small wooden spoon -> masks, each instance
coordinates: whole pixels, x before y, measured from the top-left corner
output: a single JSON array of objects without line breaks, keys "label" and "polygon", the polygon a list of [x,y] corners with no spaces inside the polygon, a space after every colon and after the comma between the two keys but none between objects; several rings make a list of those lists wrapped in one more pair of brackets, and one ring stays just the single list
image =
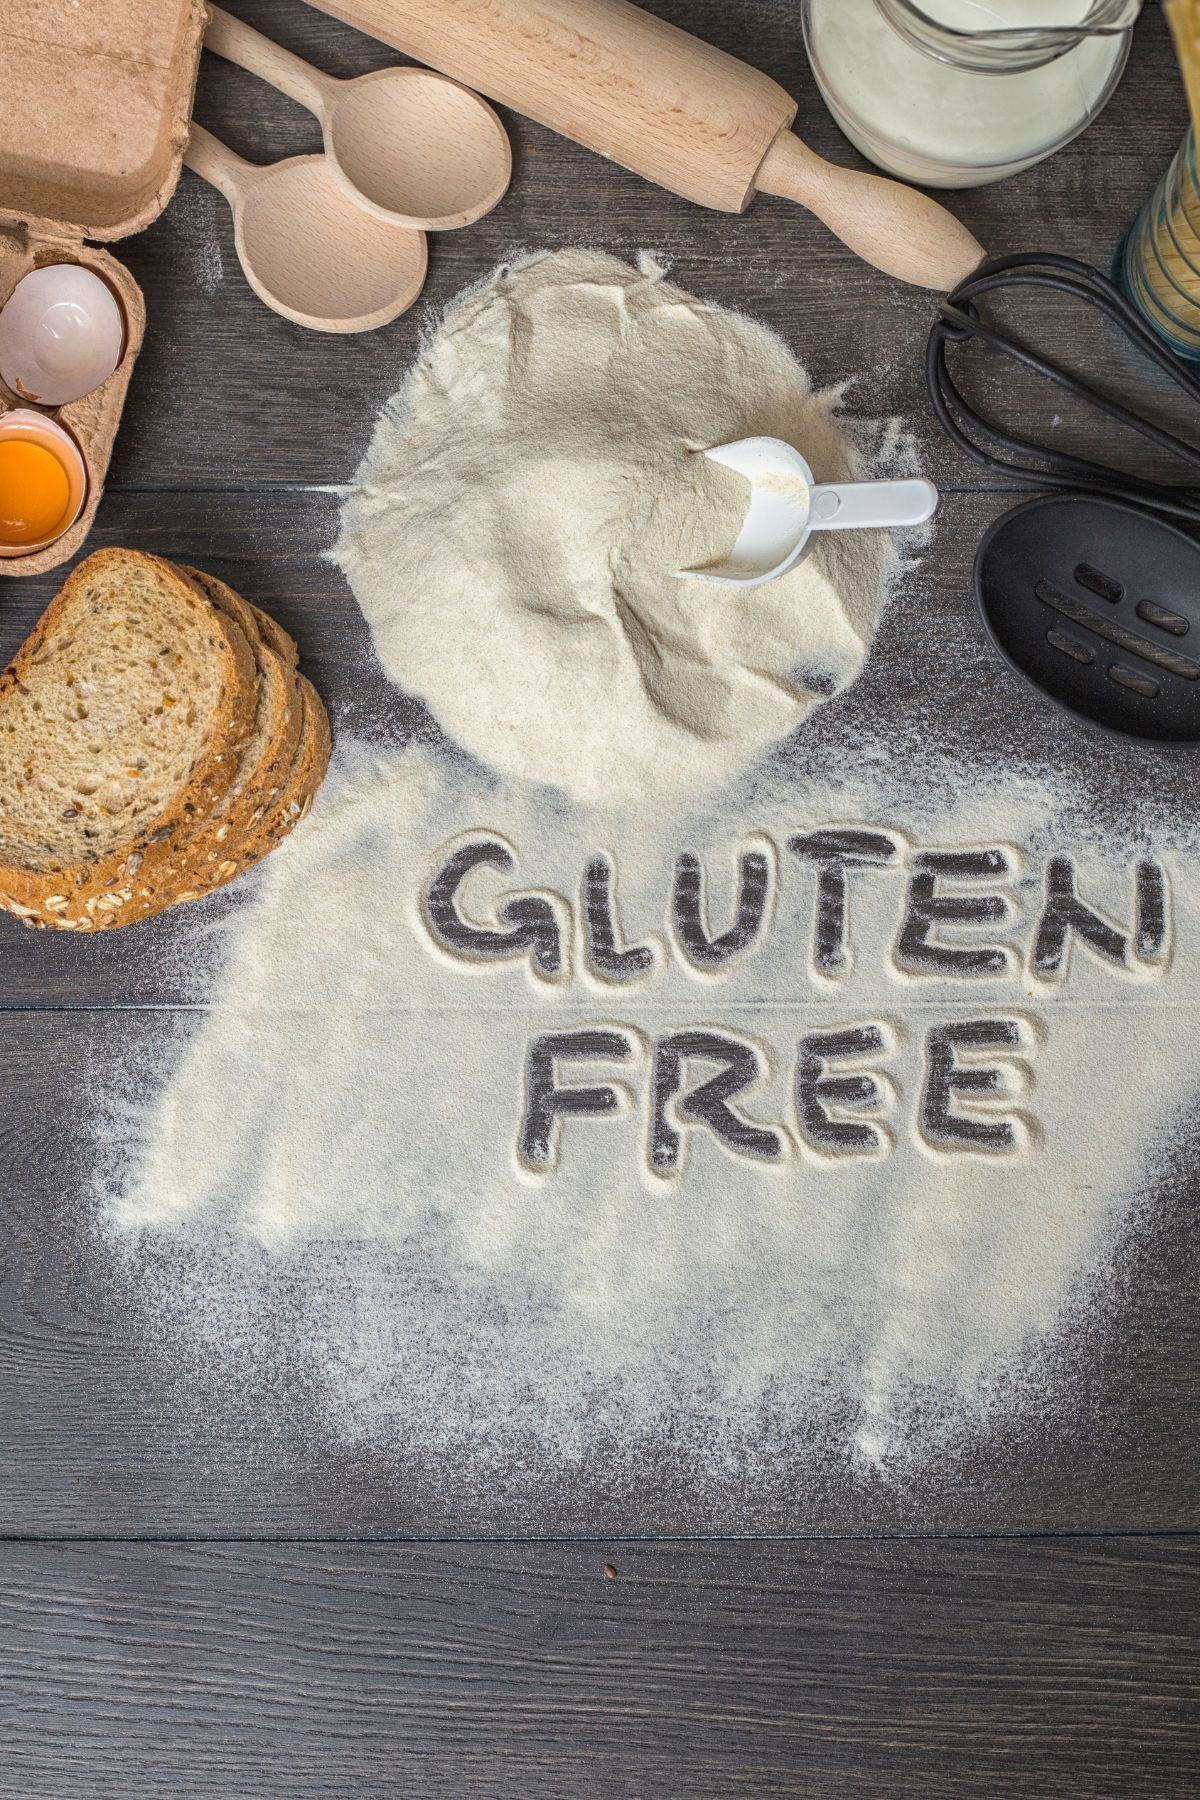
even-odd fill
[{"label": "small wooden spoon", "polygon": [[370,331],[394,319],[413,303],[423,286],[428,258],[423,233],[383,220],[350,198],[337,182],[324,155],[300,156],[264,166],[248,163],[194,122],[183,161],[227,197],[233,212],[236,249],[247,280],[264,303],[283,316],[309,328],[334,333]]},{"label": "small wooden spoon", "polygon": [[511,149],[504,127],[492,108],[471,90],[426,68],[395,66],[348,80],[330,77],[215,5],[211,7],[204,47],[265,80],[315,114],[322,124],[326,154],[346,192],[382,218],[420,230],[449,230],[474,222],[492,209],[506,192],[511,178]]}]

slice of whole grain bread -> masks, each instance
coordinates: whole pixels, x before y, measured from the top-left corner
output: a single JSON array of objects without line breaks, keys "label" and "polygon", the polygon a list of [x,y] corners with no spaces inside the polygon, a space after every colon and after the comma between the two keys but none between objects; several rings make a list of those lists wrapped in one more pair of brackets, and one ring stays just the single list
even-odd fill
[{"label": "slice of whole grain bread", "polygon": [[285,629],[270,615],[255,605],[248,603],[256,621],[261,637],[291,669],[295,670],[298,665],[298,653],[295,641]]},{"label": "slice of whole grain bread", "polygon": [[[193,870],[220,857],[221,846],[240,842],[281,792],[291,774],[304,727],[305,703],[296,666],[295,646],[282,628],[218,579],[186,566],[183,572],[200,586],[215,607],[236,619],[251,636],[260,674],[259,706],[254,729],[232,784],[172,859],[174,884],[187,889]],[[290,659],[273,646],[279,642],[290,648]]]},{"label": "slice of whole grain bread", "polygon": [[303,710],[303,728],[292,766],[280,791],[263,807],[242,839],[211,846],[205,859],[192,868],[192,880],[173,896],[174,901],[198,898],[224,885],[259,862],[305,817],[326,772],[331,752],[331,735],[325,707],[306,676],[298,676]]},{"label": "slice of whole grain bread", "polygon": [[[232,783],[256,717],[258,681],[253,653],[244,632],[171,564],[144,553],[115,549],[96,552],[77,567],[0,680],[0,905],[31,923],[62,923],[69,929],[94,930],[126,904],[143,855],[206,816]],[[77,904],[82,893],[96,901],[89,915]]]},{"label": "slice of whole grain bread", "polygon": [[[178,565],[181,574],[201,590],[212,606],[250,639],[258,670],[258,701],[254,725],[230,786],[207,813],[196,818],[187,829],[170,834],[131,855],[118,881],[110,878],[104,905],[85,888],[51,922],[58,924],[85,916],[102,928],[113,928],[159,913],[202,885],[207,892],[215,864],[226,862],[232,850],[256,825],[292,778],[305,720],[305,702],[294,667],[295,647],[287,633],[220,580],[185,565]],[[282,658],[264,637],[269,634],[286,652]]]},{"label": "slice of whole grain bread", "polygon": [[[84,875],[68,897],[56,896],[55,908],[44,907],[25,923],[47,923],[63,929],[111,929],[163,908],[154,899],[163,889],[177,887],[186,849],[224,807],[237,788],[261,722],[271,703],[266,694],[271,675],[264,675],[264,659],[272,657],[259,642],[256,622],[250,608],[241,600],[227,611],[226,624],[233,637],[245,643],[255,665],[255,710],[250,735],[241,754],[231,756],[233,780],[208,808],[187,808],[184,819],[129,844],[122,855],[110,859]],[[253,634],[248,638],[244,626]]]},{"label": "slice of whole grain bread", "polygon": [[331,750],[331,737],[325,708],[307,678],[299,676],[303,720],[301,735],[290,770],[278,794],[260,810],[242,839],[208,843],[205,855],[190,866],[185,879],[162,884],[156,891],[138,895],[132,907],[111,921],[118,924],[162,912],[179,903],[198,899],[226,885],[258,863],[306,816],[312,799],[325,774]]}]

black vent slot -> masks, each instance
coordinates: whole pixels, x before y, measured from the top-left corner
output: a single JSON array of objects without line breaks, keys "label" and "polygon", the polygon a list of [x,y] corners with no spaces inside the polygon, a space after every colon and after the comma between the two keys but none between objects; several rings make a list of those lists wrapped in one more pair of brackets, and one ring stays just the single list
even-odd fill
[{"label": "black vent slot", "polygon": [[1149,599],[1140,600],[1135,608],[1137,616],[1146,622],[1173,636],[1182,637],[1187,633],[1189,626],[1187,619]]},{"label": "black vent slot", "polygon": [[1047,632],[1047,640],[1051,646],[1080,664],[1092,664],[1095,660],[1095,653],[1091,648],[1057,628],[1053,628]]},{"label": "black vent slot", "polygon": [[1037,599],[1068,619],[1118,647],[1186,680],[1193,681],[1200,677],[1200,663],[1177,652],[1165,649],[1129,629],[1118,621],[1097,614],[1089,607],[1041,579],[1035,585],[1034,592]]},{"label": "black vent slot", "polygon": [[1108,671],[1109,679],[1118,684],[1148,699],[1155,699],[1159,692],[1158,684],[1144,674],[1119,664],[1112,664]]},{"label": "black vent slot", "polygon": [[1122,584],[1108,577],[1090,565],[1082,563],[1075,568],[1074,577],[1077,583],[1112,604],[1118,604],[1124,597],[1124,588]]}]

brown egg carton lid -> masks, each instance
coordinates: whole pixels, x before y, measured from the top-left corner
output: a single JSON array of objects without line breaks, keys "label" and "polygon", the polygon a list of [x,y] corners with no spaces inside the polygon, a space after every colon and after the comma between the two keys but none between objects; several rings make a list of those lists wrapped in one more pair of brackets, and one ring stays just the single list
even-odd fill
[{"label": "brown egg carton lid", "polygon": [[206,18],[205,0],[2,0],[4,104],[0,109],[0,222],[25,225],[33,236],[61,234],[107,241],[143,229],[161,212],[178,181]]},{"label": "brown egg carton lid", "polygon": [[[89,396],[50,411],[76,437],[88,469],[88,493],[81,516],[58,540],[26,555],[0,559],[0,577],[35,575],[66,561],[83,545],[95,516],[144,327],[143,297],[133,275],[111,256],[88,247],[84,240],[113,240],[143,229],[159,215],[176,187],[184,152],[207,12],[204,0],[0,0],[0,306],[28,271],[55,261],[79,261],[103,276],[121,299],[127,326],[125,353],[115,373]],[[26,403],[0,383],[0,412]]]}]

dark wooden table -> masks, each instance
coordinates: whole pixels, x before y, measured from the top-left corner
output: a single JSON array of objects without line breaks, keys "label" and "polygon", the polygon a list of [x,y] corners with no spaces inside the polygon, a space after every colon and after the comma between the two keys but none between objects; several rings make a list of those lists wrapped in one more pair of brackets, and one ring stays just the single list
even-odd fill
[{"label": "dark wooden table", "polygon": [[[632,1497],[597,1477],[535,1500],[465,1501],[437,1468],[398,1471],[365,1450],[332,1448],[262,1417],[191,1406],[131,1329],[82,1218],[81,1159],[93,1082],[110,1057],[153,1052],[179,1010],[203,1002],[186,948],[213,914],[200,909],[89,945],[26,933],[0,914],[3,1225],[0,1241],[0,1792],[2,1796],[431,1797],[969,1796],[1178,1797],[1198,1792],[1196,1184],[1187,1158],[1139,1249],[1115,1330],[1068,1417],[1050,1416],[913,1493],[803,1483],[734,1516],[653,1484]],[[762,201],[742,220],[702,212],[512,117],[516,177],[503,206],[474,230],[433,241],[425,302],[388,330],[343,341],[304,333],[261,308],[240,277],[225,202],[189,175],[153,228],[120,248],[146,292],[150,326],[92,544],[126,543],[202,564],[265,605],[291,629],[340,729],[366,725],[400,704],[373,668],[357,607],[323,554],[379,404],[394,390],[431,312],[513,249],[577,242],[666,251],[683,286],[764,317],[798,347],[819,383],[865,368],[861,410],[904,413],[946,495],[934,550],[888,621],[876,656],[890,658],[895,702],[920,718],[925,671],[940,658],[961,659],[964,719],[994,755],[1036,730],[1044,755],[1071,763],[1097,803],[1136,793],[1146,765],[1040,710],[986,650],[967,587],[974,543],[1007,499],[942,442],[922,400],[921,359],[931,300],[868,271],[785,202]],[[1149,8],[1119,95],[1086,137],[1025,177],[952,200],[990,249],[1061,248],[1102,264],[1181,137],[1185,111],[1160,17]],[[805,68],[796,0],[658,0],[657,9],[762,66],[801,96],[800,128],[819,150],[851,162]],[[197,116],[255,161],[320,147],[309,115],[227,65],[204,67]],[[378,66],[388,54],[293,0],[242,0],[243,15],[337,74]],[[1040,341],[1179,415],[1168,396],[1131,376],[1077,313],[1047,308]],[[58,583],[0,582],[0,658],[18,645]],[[1009,396],[1029,425],[1046,429],[1056,402],[1030,389]],[[1067,414],[1059,441],[1097,448],[1095,423]],[[1169,777],[1184,798],[1197,791],[1187,764]]]}]

